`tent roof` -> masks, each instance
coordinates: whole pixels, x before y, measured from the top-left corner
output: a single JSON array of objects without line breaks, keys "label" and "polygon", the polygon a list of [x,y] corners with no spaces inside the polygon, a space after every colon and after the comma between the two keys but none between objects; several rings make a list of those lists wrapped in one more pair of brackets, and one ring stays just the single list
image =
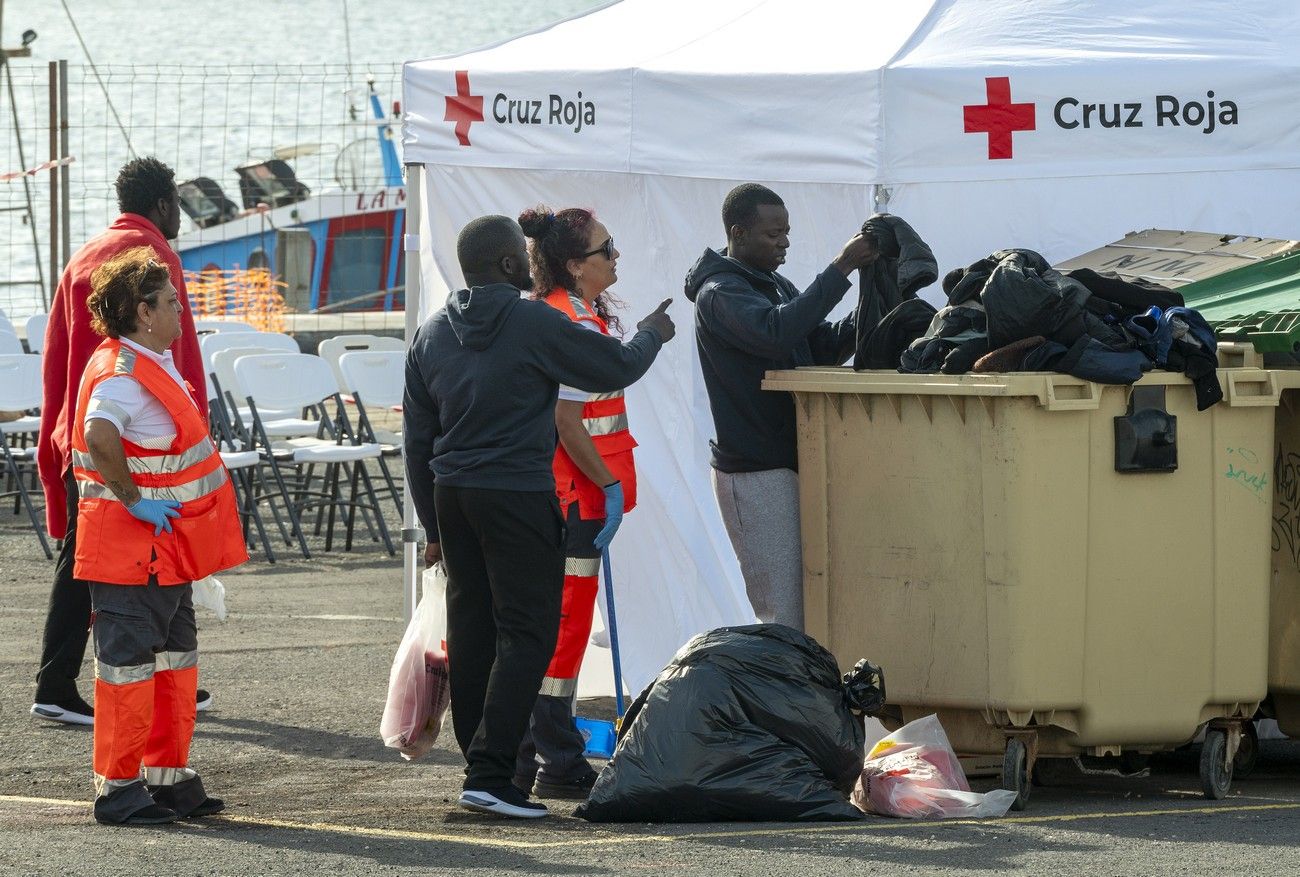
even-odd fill
[{"label": "tent roof", "polygon": [[[1248,6],[1217,0],[1014,0],[895,0],[885,3],[804,0],[624,0],[541,30],[469,53],[407,63],[404,76],[406,160],[438,164],[626,171],[725,178],[740,176],[782,181],[897,182],[1293,166],[1300,160],[1300,60],[1300,21],[1290,0],[1261,0]],[[969,128],[968,110],[1007,103],[1022,107],[1008,138],[1014,161],[994,157],[990,134]],[[1104,106],[1109,124],[1136,102],[1140,115],[1103,126],[1098,109],[1084,115],[1086,103]],[[996,108],[973,122],[976,128],[1008,122]],[[1221,119],[1229,101],[1236,113]]]}]

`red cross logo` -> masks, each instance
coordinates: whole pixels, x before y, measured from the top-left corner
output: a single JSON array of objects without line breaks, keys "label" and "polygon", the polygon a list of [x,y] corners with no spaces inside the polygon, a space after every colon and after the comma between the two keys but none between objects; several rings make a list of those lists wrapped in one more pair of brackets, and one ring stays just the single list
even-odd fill
[{"label": "red cross logo", "polygon": [[1035,105],[1031,103],[1011,104],[1009,77],[986,77],[987,105],[964,105],[964,124],[966,133],[988,133],[988,159],[1012,159],[1012,132],[1017,131],[1035,130]]},{"label": "red cross logo", "polygon": [[461,70],[455,73],[457,94],[445,97],[446,107],[444,121],[455,121],[455,132],[460,146],[470,146],[469,131],[471,123],[484,120],[483,109],[483,97],[470,94],[468,71]]}]

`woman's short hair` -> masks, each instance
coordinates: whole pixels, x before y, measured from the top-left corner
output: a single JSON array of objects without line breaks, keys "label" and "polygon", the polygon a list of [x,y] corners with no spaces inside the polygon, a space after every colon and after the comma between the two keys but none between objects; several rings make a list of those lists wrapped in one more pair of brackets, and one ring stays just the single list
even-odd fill
[{"label": "woman's short hair", "polygon": [[[518,221],[526,237],[533,242],[529,250],[530,272],[534,281],[533,298],[546,298],[557,286],[573,293],[577,292],[576,280],[567,268],[567,262],[574,259],[582,260],[589,252],[589,229],[595,218],[592,211],[582,208],[570,208],[555,212],[543,204],[520,213]],[[622,333],[620,320],[613,314],[611,305],[617,306],[621,304],[607,291],[600,294],[594,303],[595,310],[612,330]]]},{"label": "woman's short hair", "polygon": [[170,278],[168,267],[157,259],[155,251],[150,246],[139,246],[121,252],[95,268],[91,275],[91,292],[86,303],[91,314],[91,328],[100,335],[115,338],[134,333],[137,328],[137,304],[144,301],[151,309],[158,307],[158,295],[166,286]]}]

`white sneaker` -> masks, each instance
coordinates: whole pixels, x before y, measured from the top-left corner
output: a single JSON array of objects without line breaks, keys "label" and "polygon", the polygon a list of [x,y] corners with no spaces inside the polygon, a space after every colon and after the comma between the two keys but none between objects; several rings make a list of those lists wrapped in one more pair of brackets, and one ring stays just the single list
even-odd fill
[{"label": "white sneaker", "polygon": [[93,708],[87,707],[61,706],[56,704],[40,703],[34,703],[29,711],[33,716],[51,721],[72,724],[94,726]]},{"label": "white sneaker", "polygon": [[473,811],[515,818],[539,818],[549,816],[549,811],[545,805],[528,800],[527,796],[511,785],[494,791],[474,790],[464,790],[459,798],[459,804],[462,808]]}]

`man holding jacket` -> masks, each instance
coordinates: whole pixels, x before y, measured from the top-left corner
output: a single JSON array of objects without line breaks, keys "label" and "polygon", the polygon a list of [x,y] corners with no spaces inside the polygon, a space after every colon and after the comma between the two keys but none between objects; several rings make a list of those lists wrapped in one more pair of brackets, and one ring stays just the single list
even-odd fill
[{"label": "man holding jacket", "polygon": [[448,572],[448,646],[453,727],[469,766],[460,803],[465,809],[523,818],[546,816],[548,810],[511,785],[517,754],[557,639],[565,565],[564,534],[552,467],[556,443],[554,412],[560,383],[589,392],[613,392],[639,380],[675,331],[665,303],[639,323],[636,335],[627,343],[583,328],[544,302],[522,299],[519,292],[531,288],[525,239],[517,222],[504,216],[485,216],[466,225],[457,241],[458,259],[468,288],[456,292],[417,331],[407,357],[404,408],[406,465],[413,500],[428,537],[426,561],[444,560]]},{"label": "man holding jacket", "polygon": [[686,296],[695,303],[696,342],[717,436],[711,444],[714,487],[721,513],[745,580],[747,593],[759,619],[803,630],[802,562],[794,405],[789,394],[762,391],[761,382],[767,370],[842,363],[854,351],[856,327],[852,314],[834,325],[824,320],[850,287],[849,273],[872,263],[878,255],[874,239],[859,233],[846,243],[838,257],[802,292],[777,271],[789,246],[789,215],[780,196],[764,186],[750,183],[734,188],[723,202],[723,218],[729,246],[721,253],[708,248],[686,275]]}]

